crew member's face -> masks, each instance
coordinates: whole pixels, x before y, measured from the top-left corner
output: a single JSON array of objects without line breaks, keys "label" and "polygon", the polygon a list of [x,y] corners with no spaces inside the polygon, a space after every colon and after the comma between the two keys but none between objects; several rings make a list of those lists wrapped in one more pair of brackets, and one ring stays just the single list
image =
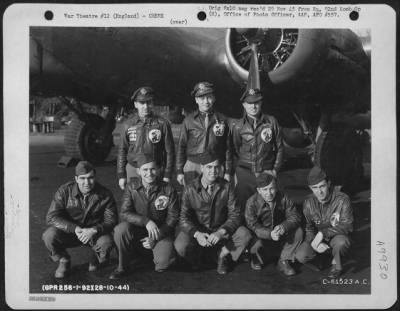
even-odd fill
[{"label": "crew member's face", "polygon": [[323,202],[327,200],[329,196],[330,192],[329,190],[330,184],[330,182],[327,182],[325,179],[317,184],[310,186],[310,188],[318,200],[318,201]]},{"label": "crew member's face", "polygon": [[261,111],[262,101],[263,100],[259,100],[259,101],[252,103],[243,102],[243,106],[248,116],[253,117],[253,118],[258,116]]},{"label": "crew member's face", "polygon": [[159,174],[159,170],[158,166],[155,162],[151,162],[149,163],[143,164],[139,169],[139,174],[144,182],[148,184],[151,184],[155,182],[157,177]]},{"label": "crew member's face", "polygon": [[275,198],[277,191],[276,182],[274,181],[273,180],[270,184],[262,188],[257,188],[258,193],[261,195],[266,202],[272,202]]},{"label": "crew member's face", "polygon": [[214,183],[219,175],[221,167],[219,160],[216,160],[216,161],[203,165],[201,165],[201,171],[206,181],[211,184]]},{"label": "crew member's face", "polygon": [[145,117],[149,116],[152,112],[153,108],[153,100],[150,100],[146,101],[135,101],[134,103],[135,107],[138,111],[139,118],[140,117]]},{"label": "crew member's face", "polygon": [[95,185],[95,175],[94,171],[92,171],[88,173],[83,175],[75,176],[75,181],[77,182],[78,186],[79,189],[82,194],[85,195],[91,192],[93,189]]},{"label": "crew member's face", "polygon": [[195,97],[195,100],[198,105],[200,113],[201,112],[207,112],[211,110],[215,102],[215,98],[214,94],[210,93],[203,96],[197,97]]}]

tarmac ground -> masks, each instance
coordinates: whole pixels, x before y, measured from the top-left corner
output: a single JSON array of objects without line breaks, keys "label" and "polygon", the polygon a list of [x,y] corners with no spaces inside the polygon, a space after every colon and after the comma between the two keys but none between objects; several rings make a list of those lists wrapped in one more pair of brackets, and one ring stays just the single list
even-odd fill
[{"label": "tarmac ground", "polygon": [[[72,262],[72,270],[70,276],[63,280],[55,279],[54,274],[57,264],[51,261],[41,237],[46,228],[45,217],[52,198],[59,186],[73,178],[73,167],[63,168],[57,166],[58,161],[64,153],[63,144],[63,130],[56,130],[55,134],[30,134],[29,164],[30,220],[29,226],[30,250],[30,293],[42,293],[45,285],[71,285],[78,289],[85,285],[102,285],[104,290],[97,290],[92,293],[162,293],[243,294],[369,294],[371,290],[371,233],[370,174],[370,163],[365,163],[366,173],[366,188],[352,196],[355,221],[351,253],[344,266],[344,274],[338,279],[328,279],[329,264],[320,271],[316,271],[300,264],[296,265],[297,275],[288,278],[277,270],[275,262],[270,262],[260,271],[252,270],[248,262],[241,261],[232,268],[227,275],[217,275],[214,265],[195,272],[184,265],[177,265],[162,273],[155,272],[151,258],[134,258],[131,263],[131,272],[126,278],[119,280],[109,280],[109,276],[117,264],[116,251],[112,252],[110,264],[103,268],[94,272],[88,272],[88,261],[91,251],[87,246],[69,249]],[[302,200],[309,191],[306,185],[307,169],[302,168],[282,172],[279,176],[279,188],[285,190],[300,209]],[[105,163],[97,168],[97,180],[112,191],[119,207],[122,193],[117,184],[115,161],[115,147]],[[81,290],[60,291],[66,293],[81,293]],[[110,286],[119,287],[119,290],[110,291]]]}]

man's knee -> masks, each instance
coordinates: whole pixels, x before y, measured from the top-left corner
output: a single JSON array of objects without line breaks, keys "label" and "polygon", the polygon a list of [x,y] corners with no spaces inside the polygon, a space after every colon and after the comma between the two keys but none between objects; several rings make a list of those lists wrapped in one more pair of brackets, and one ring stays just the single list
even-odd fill
[{"label": "man's knee", "polygon": [[175,260],[176,259],[176,255],[174,247],[174,244],[172,240],[168,241],[159,241],[163,244],[162,245],[155,253],[154,251],[154,259],[155,269],[158,270],[164,270],[168,268]]},{"label": "man's knee", "polygon": [[103,234],[105,235],[101,235],[97,240],[96,243],[101,250],[103,251],[107,251],[111,249],[114,243],[111,235],[109,234]]},{"label": "man's knee", "polygon": [[301,263],[306,263],[314,259],[316,255],[315,251],[312,248],[309,242],[303,242],[297,249],[295,254],[295,258]]},{"label": "man's knee", "polygon": [[127,222],[121,222],[121,223],[117,225],[114,229],[114,240],[115,242],[119,241],[123,238],[127,236],[128,234],[132,234],[131,231],[131,227],[132,225]]},{"label": "man's knee", "polygon": [[187,234],[181,231],[182,232],[179,232],[177,237],[174,242],[174,247],[178,255],[182,257],[185,257],[187,254],[188,249],[191,241],[191,237]]},{"label": "man's knee", "polygon": [[60,230],[54,227],[49,227],[42,235],[42,240],[44,241],[45,245],[49,245],[54,244],[54,242],[57,238],[59,236],[59,232]]},{"label": "man's knee", "polygon": [[235,244],[239,244],[244,246],[245,247],[249,244],[252,238],[252,234],[251,233],[246,227],[242,226],[240,226],[236,231],[234,234],[233,238],[235,242]]},{"label": "man's knee", "polygon": [[340,251],[341,250],[345,250],[349,249],[351,245],[351,241],[350,240],[347,236],[343,235],[335,235],[337,236],[333,237],[330,243],[331,247],[336,250],[336,249]]}]

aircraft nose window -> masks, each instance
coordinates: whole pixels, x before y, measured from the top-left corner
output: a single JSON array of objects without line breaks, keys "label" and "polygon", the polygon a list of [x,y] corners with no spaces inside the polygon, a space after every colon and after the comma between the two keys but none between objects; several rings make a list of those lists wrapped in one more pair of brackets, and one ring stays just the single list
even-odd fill
[{"label": "aircraft nose window", "polygon": [[358,20],[359,16],[359,13],[356,11],[352,11],[349,15],[349,16],[352,21],[354,21]]},{"label": "aircraft nose window", "polygon": [[52,20],[54,16],[53,12],[51,11],[46,11],[44,15],[45,19],[48,20]]},{"label": "aircraft nose window", "polygon": [[197,15],[197,17],[200,21],[204,21],[205,20],[207,16],[205,12],[204,11],[200,11]]}]

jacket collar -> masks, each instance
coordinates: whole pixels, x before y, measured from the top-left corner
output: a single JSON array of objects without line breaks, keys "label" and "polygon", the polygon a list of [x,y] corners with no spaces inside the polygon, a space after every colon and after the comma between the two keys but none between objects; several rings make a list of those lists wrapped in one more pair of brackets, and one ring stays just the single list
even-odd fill
[{"label": "jacket collar", "polygon": [[151,113],[148,117],[144,119],[139,117],[139,115],[137,114],[134,115],[132,119],[132,123],[135,124],[140,123],[138,122],[143,122],[145,123],[154,119],[154,113]]},{"label": "jacket collar", "polygon": [[[144,187],[142,183],[141,178],[135,178],[133,182],[133,187],[135,190],[139,190]],[[161,185],[161,181],[162,182],[160,178],[157,178],[156,181],[151,187],[153,191],[158,191]]]},{"label": "jacket collar", "polygon": [[[193,117],[196,118],[201,116],[203,116],[201,115],[205,113],[199,111],[199,109],[198,109],[194,112]],[[216,114],[216,112],[214,108],[212,108],[209,112],[209,116],[211,116],[215,114]]]},{"label": "jacket collar", "polygon": [[[244,123],[247,123],[251,125],[252,126],[254,122],[253,120],[255,120],[249,116],[248,115],[245,111],[245,113],[243,119]],[[260,122],[266,123],[267,119],[266,121],[266,117],[265,115],[261,113],[260,119],[259,117],[257,120],[257,124],[262,123]]]},{"label": "jacket collar", "polygon": [[[204,188],[202,182],[201,183],[202,173],[200,176],[196,178],[193,182],[195,188],[197,192],[202,192],[200,191]],[[223,179],[222,180],[219,176],[216,181],[213,185],[215,186],[215,191],[219,190],[222,187]]]},{"label": "jacket collar", "polygon": [[[271,208],[270,204],[265,201],[261,195],[257,191],[257,195],[256,200],[257,205],[261,207],[265,205]],[[273,201],[275,204],[275,206],[279,205],[282,199],[282,195],[280,191],[277,191],[276,195]]]}]

